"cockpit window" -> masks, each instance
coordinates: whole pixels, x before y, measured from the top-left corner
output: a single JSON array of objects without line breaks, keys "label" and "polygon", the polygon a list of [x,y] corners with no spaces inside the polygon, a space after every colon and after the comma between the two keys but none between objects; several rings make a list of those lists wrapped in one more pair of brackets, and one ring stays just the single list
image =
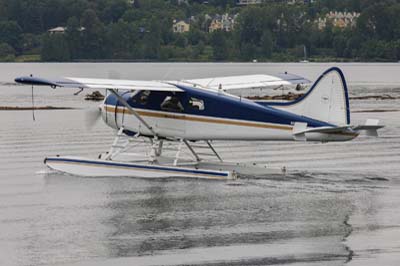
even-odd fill
[{"label": "cockpit window", "polygon": [[200,99],[192,97],[189,100],[189,106],[193,109],[203,111],[205,108],[204,101]]},{"label": "cockpit window", "polygon": [[177,96],[167,96],[162,103],[160,107],[161,107],[161,109],[165,111],[176,112],[183,112],[184,109],[182,105]]},{"label": "cockpit window", "polygon": [[148,102],[149,97],[151,93],[151,91],[146,91],[148,90],[141,92],[138,99],[139,103],[143,105],[146,105]]}]

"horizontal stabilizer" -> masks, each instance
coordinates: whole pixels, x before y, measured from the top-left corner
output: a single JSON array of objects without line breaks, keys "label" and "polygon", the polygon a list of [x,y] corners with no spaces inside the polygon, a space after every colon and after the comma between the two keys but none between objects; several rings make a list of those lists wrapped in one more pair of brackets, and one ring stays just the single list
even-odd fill
[{"label": "horizontal stabilizer", "polygon": [[311,128],[307,128],[307,123],[300,123],[296,122],[293,127],[293,135],[296,140],[303,140],[306,138],[305,135],[307,133],[313,133],[336,134],[358,134],[359,131],[366,131],[367,136],[372,136],[377,137],[378,135],[377,130],[384,127],[383,125],[379,125],[379,120],[368,119],[364,125],[352,126],[349,125],[345,126],[334,127],[328,126]]},{"label": "horizontal stabilizer", "polygon": [[327,126],[325,127],[319,127],[306,129],[303,131],[298,133],[327,133],[331,134],[338,133],[342,133],[352,128],[348,126],[336,127],[331,127]]},{"label": "horizontal stabilizer", "polygon": [[379,125],[379,120],[373,119],[367,119],[366,123],[364,125],[354,126],[352,129],[356,131],[366,131],[366,135],[368,136],[372,136],[377,137],[378,135],[378,134],[377,130],[384,127],[383,125]]}]

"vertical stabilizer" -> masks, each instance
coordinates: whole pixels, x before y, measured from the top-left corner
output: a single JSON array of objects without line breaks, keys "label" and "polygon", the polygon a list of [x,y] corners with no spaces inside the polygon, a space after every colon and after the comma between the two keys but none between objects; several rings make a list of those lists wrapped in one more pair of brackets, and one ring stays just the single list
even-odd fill
[{"label": "vertical stabilizer", "polygon": [[347,85],[344,76],[341,70],[336,67],[332,67],[323,73],[317,80],[306,94],[300,98],[292,102],[286,103],[274,103],[270,105],[276,108],[321,121],[340,126],[350,124],[350,112]]}]

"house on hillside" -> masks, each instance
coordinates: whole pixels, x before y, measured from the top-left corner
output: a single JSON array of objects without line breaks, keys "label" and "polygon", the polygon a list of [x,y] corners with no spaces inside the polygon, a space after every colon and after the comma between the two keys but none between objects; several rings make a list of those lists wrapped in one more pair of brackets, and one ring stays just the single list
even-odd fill
[{"label": "house on hillside", "polygon": [[175,33],[179,33],[188,32],[190,29],[190,21],[188,20],[173,20],[173,32]]},{"label": "house on hillside", "polygon": [[236,4],[239,5],[245,5],[260,4],[264,2],[263,0],[237,0]]},{"label": "house on hillside", "polygon": [[358,19],[360,15],[360,13],[354,12],[353,13],[349,12],[343,12],[331,11],[323,17],[318,19],[316,22],[320,30],[323,30],[328,24],[341,29],[349,27],[355,27]]},{"label": "house on hillside", "polygon": [[233,30],[234,28],[235,20],[237,19],[238,15],[238,14],[231,16],[227,13],[226,14],[220,15],[215,15],[212,19],[210,25],[208,29],[209,32],[213,32],[219,30],[225,31],[228,32]]},{"label": "house on hillside", "polygon": [[[63,27],[59,26],[60,27],[56,27],[48,30],[47,32],[52,35],[53,34],[65,34],[66,30],[67,32],[67,27]],[[84,31],[86,29],[83,27],[81,27],[77,30],[80,32]]]},{"label": "house on hillside", "polygon": [[292,5],[295,4],[306,4],[313,3],[316,1],[312,0],[287,0],[287,3]]},{"label": "house on hillside", "polygon": [[66,27],[54,27],[56,28],[49,29],[48,32],[50,34],[64,34],[66,30]]},{"label": "house on hillside", "polygon": [[290,5],[297,4],[306,4],[313,3],[316,1],[312,0],[237,0],[236,3],[236,5],[242,6],[259,4],[273,2],[286,3]]}]

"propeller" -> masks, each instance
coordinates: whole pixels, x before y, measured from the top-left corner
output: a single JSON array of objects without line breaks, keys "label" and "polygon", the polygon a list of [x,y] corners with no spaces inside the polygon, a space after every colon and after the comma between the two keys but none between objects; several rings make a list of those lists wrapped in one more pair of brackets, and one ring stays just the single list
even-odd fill
[{"label": "propeller", "polygon": [[97,107],[88,109],[85,113],[85,118],[86,126],[88,130],[92,130],[93,128],[99,120],[102,114],[102,110],[101,106],[99,106]]},{"label": "propeller", "polygon": [[[85,113],[85,122],[87,130],[92,130],[99,120],[102,115],[102,105],[100,105],[97,107],[88,109]],[[108,71],[108,78],[111,79],[120,79],[121,77],[120,73],[116,71],[110,70],[112,71]],[[105,90],[105,98],[107,98],[107,94],[108,90]]]}]

